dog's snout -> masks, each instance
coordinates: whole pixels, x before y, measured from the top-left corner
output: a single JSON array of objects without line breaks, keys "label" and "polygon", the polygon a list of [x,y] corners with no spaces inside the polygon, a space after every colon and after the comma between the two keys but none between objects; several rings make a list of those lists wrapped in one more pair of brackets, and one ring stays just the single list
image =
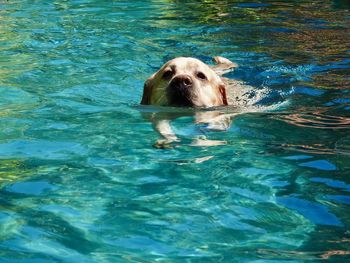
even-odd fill
[{"label": "dog's snout", "polygon": [[177,87],[183,87],[187,88],[192,86],[193,82],[191,77],[188,75],[179,75],[175,77],[174,78],[171,82],[171,85]]}]

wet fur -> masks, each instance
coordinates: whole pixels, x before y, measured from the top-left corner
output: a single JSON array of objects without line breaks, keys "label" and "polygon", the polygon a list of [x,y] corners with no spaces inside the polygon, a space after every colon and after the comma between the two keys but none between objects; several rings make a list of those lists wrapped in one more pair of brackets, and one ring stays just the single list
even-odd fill
[{"label": "wet fur", "polygon": [[[180,57],[169,61],[165,64],[145,82],[141,104],[146,105],[169,106],[177,106],[177,103],[173,103],[174,99],[169,96],[169,93],[176,93],[180,99],[188,100],[191,102],[189,106],[198,107],[208,107],[223,106],[227,105],[226,86],[220,75],[237,66],[236,64],[224,58],[216,57],[217,65],[212,67],[195,58]],[[191,88],[184,91],[189,93],[181,95],[179,90],[174,91],[171,86],[177,78],[183,77],[184,76],[190,78],[192,82]],[[199,77],[199,73],[206,78],[204,79]]]}]

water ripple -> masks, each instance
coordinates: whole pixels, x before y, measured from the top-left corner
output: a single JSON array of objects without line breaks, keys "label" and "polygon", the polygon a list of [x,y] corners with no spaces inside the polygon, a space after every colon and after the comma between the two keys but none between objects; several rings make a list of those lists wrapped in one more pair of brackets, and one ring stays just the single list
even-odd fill
[{"label": "water ripple", "polygon": [[346,117],[338,116],[327,115],[320,113],[292,113],[288,114],[276,116],[274,118],[281,120],[285,122],[294,126],[311,128],[320,129],[350,129],[350,118]]},{"label": "water ripple", "polygon": [[[295,262],[332,259],[345,262],[349,254],[349,159],[350,153],[349,108],[349,4],[345,1],[270,1],[263,3],[228,1],[107,1],[85,0],[57,1],[0,0],[0,262],[7,262],[215,262]],[[139,104],[145,80],[166,61],[177,56],[197,57],[209,64],[217,54],[239,63],[239,68],[225,76],[239,84],[230,88],[240,91],[249,86],[250,92],[237,96],[246,99],[240,107],[225,109],[222,113],[235,113],[230,128],[223,132],[213,131],[195,123],[189,115],[172,119],[173,128],[181,140],[173,149],[158,150],[151,147],[159,135],[144,115],[163,111],[149,107],[136,108],[129,106]],[[204,133],[208,142],[226,141],[224,145],[212,147],[197,140]]]}]

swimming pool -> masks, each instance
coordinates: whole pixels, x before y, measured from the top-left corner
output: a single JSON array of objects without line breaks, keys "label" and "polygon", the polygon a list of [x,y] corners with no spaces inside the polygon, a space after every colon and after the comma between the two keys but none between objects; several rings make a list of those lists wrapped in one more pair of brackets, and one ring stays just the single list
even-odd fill
[{"label": "swimming pool", "polygon": [[[102,1],[84,0],[62,1],[26,1],[10,0],[0,2],[0,262],[12,262],[299,262],[331,259],[343,262],[350,258],[349,206],[350,202],[350,173],[349,8],[347,1],[266,1],[262,2],[224,1]],[[177,56],[192,56],[209,63],[214,55],[221,55],[238,63],[241,67],[226,76],[244,81],[260,90],[267,88],[269,92],[258,105],[281,105],[274,110],[250,112],[237,115],[227,132],[205,131],[206,138],[227,141],[226,145],[211,147],[193,147],[191,141],[204,133],[189,115],[173,120],[174,129],[182,140],[176,148],[161,150],[152,147],[158,136],[147,119],[142,117],[143,111],[158,111],[163,109],[139,107],[144,80],[167,60]]]}]

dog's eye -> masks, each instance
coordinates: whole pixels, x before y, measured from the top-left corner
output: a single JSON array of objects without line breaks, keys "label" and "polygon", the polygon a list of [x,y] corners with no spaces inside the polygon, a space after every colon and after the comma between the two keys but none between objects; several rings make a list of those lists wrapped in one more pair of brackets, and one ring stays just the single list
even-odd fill
[{"label": "dog's eye", "polygon": [[199,79],[206,80],[207,79],[206,75],[202,72],[197,72],[197,76]]},{"label": "dog's eye", "polygon": [[163,78],[167,79],[171,77],[173,75],[173,71],[171,70],[166,70],[163,74]]}]

